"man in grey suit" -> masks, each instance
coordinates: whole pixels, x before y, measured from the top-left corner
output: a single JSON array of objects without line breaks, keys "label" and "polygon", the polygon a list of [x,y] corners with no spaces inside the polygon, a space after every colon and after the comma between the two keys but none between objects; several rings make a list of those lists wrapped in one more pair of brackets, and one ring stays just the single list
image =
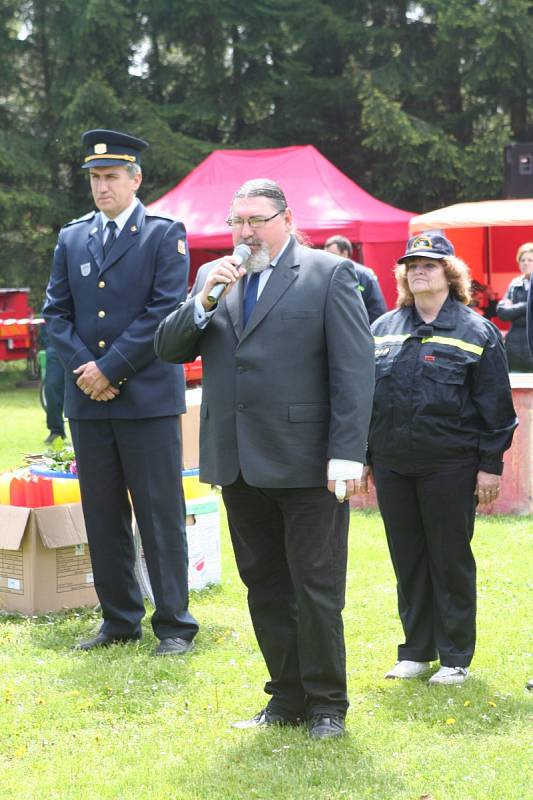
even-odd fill
[{"label": "man in grey suit", "polygon": [[[359,292],[353,262],[303,246],[293,233],[292,214],[281,188],[270,180],[247,181],[234,195],[228,220],[235,245],[246,244],[252,252],[243,266],[234,254],[201,266],[189,299],[160,323],[154,344],[160,359],[186,363],[201,354],[203,363],[200,447],[200,480],[221,486],[238,568],[247,589],[251,620],[271,677],[264,689],[271,697],[266,707],[252,719],[234,724],[240,728],[308,721],[310,737],[322,739],[342,735],[348,706],[342,612],[344,605],[349,515],[348,497],[356,491],[364,459],[374,383],[373,346],[367,315]],[[225,284],[225,291],[218,303],[211,299],[216,284]]]}]

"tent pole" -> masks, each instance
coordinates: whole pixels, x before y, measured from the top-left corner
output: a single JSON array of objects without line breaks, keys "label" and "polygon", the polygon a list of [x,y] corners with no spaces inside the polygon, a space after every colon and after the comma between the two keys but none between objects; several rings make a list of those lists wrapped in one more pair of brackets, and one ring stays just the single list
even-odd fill
[{"label": "tent pole", "polygon": [[487,284],[490,288],[492,277],[492,254],[491,245],[490,228],[491,227],[487,226],[484,228],[485,232],[485,244],[487,256]]}]

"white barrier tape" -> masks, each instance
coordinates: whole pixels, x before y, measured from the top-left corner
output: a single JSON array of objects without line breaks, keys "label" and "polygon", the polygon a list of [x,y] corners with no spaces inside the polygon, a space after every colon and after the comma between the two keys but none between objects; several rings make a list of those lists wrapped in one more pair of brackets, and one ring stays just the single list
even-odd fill
[{"label": "white barrier tape", "polygon": [[39,325],[44,323],[44,319],[40,318],[26,318],[18,319],[10,318],[2,319],[0,316],[0,326],[19,325]]}]

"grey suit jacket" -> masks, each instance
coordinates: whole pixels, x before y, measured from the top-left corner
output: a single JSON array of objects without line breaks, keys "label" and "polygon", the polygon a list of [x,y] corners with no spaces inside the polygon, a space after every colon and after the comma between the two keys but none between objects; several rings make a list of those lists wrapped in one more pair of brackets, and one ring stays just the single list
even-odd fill
[{"label": "grey suit jacket", "polygon": [[353,262],[302,246],[293,238],[272,273],[244,330],[242,326],[242,281],[221,301],[207,327],[200,331],[194,323],[194,295],[200,291],[215,261],[200,268],[189,299],[160,323],[155,339],[155,350],[161,359],[182,364],[202,355],[203,367],[200,443],[200,472],[202,481],[220,485],[233,483],[240,471],[248,484],[264,488],[325,486],[327,479],[327,461],[331,458],[364,461],[374,385],[374,354],[367,314],[359,292]]}]

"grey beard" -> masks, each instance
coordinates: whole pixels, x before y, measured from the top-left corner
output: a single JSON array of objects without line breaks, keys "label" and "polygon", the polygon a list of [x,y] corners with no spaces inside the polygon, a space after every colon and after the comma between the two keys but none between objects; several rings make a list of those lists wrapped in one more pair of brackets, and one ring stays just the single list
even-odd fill
[{"label": "grey beard", "polygon": [[266,243],[262,243],[259,250],[251,255],[245,263],[246,273],[259,273],[270,267],[270,255]]}]

